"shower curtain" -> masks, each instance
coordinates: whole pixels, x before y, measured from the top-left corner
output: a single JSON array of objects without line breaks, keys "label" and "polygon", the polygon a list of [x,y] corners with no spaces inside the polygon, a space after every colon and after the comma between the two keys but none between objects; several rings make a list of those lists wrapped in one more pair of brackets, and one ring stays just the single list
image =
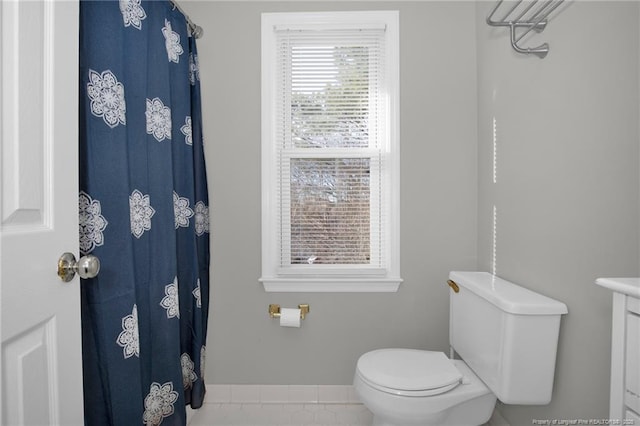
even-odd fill
[{"label": "shower curtain", "polygon": [[168,1],[121,0],[117,1],[80,1],[80,183],[79,187],[80,253],[97,255],[102,264],[98,277],[81,282],[85,424],[90,425],[185,425],[187,404],[197,409],[203,403],[209,290],[209,212],[202,140],[198,62],[195,41],[189,34],[184,15]]}]

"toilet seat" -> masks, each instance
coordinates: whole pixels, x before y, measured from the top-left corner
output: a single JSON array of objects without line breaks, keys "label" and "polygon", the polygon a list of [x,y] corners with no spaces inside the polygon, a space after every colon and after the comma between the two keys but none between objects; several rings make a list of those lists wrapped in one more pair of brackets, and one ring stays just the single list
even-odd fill
[{"label": "toilet seat", "polygon": [[419,397],[438,395],[454,388],[461,383],[463,376],[450,359],[442,352],[407,349],[382,349],[369,352],[361,356],[357,364],[357,372],[364,382],[370,386],[381,391],[397,395]]}]

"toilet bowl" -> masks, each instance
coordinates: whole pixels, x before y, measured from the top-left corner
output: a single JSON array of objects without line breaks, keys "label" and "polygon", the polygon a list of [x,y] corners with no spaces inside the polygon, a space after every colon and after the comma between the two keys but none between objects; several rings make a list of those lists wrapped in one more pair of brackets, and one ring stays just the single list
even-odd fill
[{"label": "toilet bowl", "polygon": [[551,399],[560,321],[560,317],[568,312],[566,305],[485,272],[466,272],[452,271],[449,275],[450,296],[449,337],[451,350],[461,359],[450,360],[444,353],[412,349],[379,349],[366,353],[359,358],[354,377],[354,387],[362,403],[374,414],[374,426],[479,425],[489,420],[497,399],[506,404],[531,405],[547,405]]},{"label": "toilet bowl", "polygon": [[496,397],[469,368],[463,361],[449,359],[441,352],[394,348],[377,350],[364,354],[358,361],[354,381],[354,387],[361,401],[374,414],[374,426],[381,426],[476,425],[486,422],[490,417],[496,401]]}]

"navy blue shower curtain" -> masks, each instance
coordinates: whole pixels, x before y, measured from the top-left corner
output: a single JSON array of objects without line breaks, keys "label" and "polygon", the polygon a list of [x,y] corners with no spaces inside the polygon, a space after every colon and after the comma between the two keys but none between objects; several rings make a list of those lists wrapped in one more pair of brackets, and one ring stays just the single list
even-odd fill
[{"label": "navy blue shower curtain", "polygon": [[184,425],[186,421],[185,406],[200,407],[204,397],[207,319],[209,302],[209,210],[203,149],[198,62],[195,41],[189,34],[184,16],[167,1],[120,0],[116,1],[80,1],[80,182],[79,205],[81,254],[95,254],[102,262],[99,276],[82,282],[82,314],[85,423],[89,425]]}]

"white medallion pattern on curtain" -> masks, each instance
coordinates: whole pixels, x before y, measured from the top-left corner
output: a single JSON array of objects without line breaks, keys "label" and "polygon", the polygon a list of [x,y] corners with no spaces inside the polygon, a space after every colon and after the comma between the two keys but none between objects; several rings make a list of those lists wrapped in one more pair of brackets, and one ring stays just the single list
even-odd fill
[{"label": "white medallion pattern on curtain", "polygon": [[188,353],[183,353],[181,356],[182,375],[183,379],[183,386],[185,390],[191,387],[193,382],[195,382],[198,378],[194,371],[194,363],[191,359]]},{"label": "white medallion pattern on curtain", "polygon": [[120,0],[119,3],[120,10],[122,14],[125,28],[131,26],[141,31],[142,21],[147,17],[144,9],[141,5],[141,0]]},{"label": "white medallion pattern on curtain", "polygon": [[145,398],[144,402],[145,410],[143,414],[143,420],[144,424],[156,426],[162,423],[163,418],[171,416],[174,412],[174,405],[178,398],[178,393],[173,390],[173,383],[169,382],[162,384],[155,382],[153,382],[150,387],[150,392]]},{"label": "white medallion pattern on curtain", "polygon": [[79,195],[79,248],[82,255],[88,254],[97,246],[102,246],[104,243],[104,237],[103,232],[108,224],[107,220],[101,214],[101,203],[97,200],[92,200],[94,199],[82,190]]},{"label": "white medallion pattern on curtain", "polygon": [[87,84],[87,94],[91,102],[90,106],[92,114],[97,117],[101,117],[108,126],[113,128],[120,124],[126,125],[126,107],[124,91],[124,87],[110,70],[105,70],[101,74],[91,69],[89,71],[89,81]]},{"label": "white medallion pattern on curtain", "polygon": [[185,137],[185,143],[188,145],[193,145],[192,130],[192,120],[190,116],[185,117],[185,123],[180,129],[182,133]]},{"label": "white medallion pattern on curtain", "polygon": [[138,323],[137,304],[133,305],[132,313],[122,318],[122,328],[123,330],[119,335],[116,341],[118,345],[122,347],[124,359],[134,356],[139,357],[139,334]]},{"label": "white medallion pattern on curtain", "polygon": [[201,293],[200,278],[199,280],[198,278],[196,287],[192,292],[193,295],[196,300],[196,304],[197,308],[201,308],[202,307],[201,298]]},{"label": "white medallion pattern on curtain", "polygon": [[165,106],[161,99],[157,98],[152,99],[146,99],[146,109],[145,113],[146,119],[146,130],[147,134],[151,134],[159,142],[165,139],[171,139],[172,122],[171,121],[171,111],[169,107]]},{"label": "white medallion pattern on curtain", "polygon": [[165,286],[165,295],[161,301],[159,305],[166,309],[167,318],[180,318],[179,305],[178,281],[176,276],[173,282]]},{"label": "white medallion pattern on curtain", "polygon": [[201,80],[200,79],[199,72],[199,65],[198,56],[193,54],[194,53],[190,53],[189,58],[189,80],[191,85],[195,85],[197,81]]},{"label": "white medallion pattern on curtain", "polygon": [[171,23],[165,19],[165,25],[162,29],[162,33],[165,39],[165,44],[169,62],[179,63],[179,57],[184,51],[180,43],[180,35],[172,30]]},{"label": "white medallion pattern on curtain", "polygon": [[202,235],[206,232],[209,232],[209,208],[202,201],[198,201],[195,206],[195,231],[198,236]]},{"label": "white medallion pattern on curtain", "polygon": [[175,229],[178,229],[180,227],[189,227],[189,219],[194,216],[194,212],[189,206],[190,203],[188,198],[180,197],[174,190],[173,195],[174,208],[175,224]]},{"label": "white medallion pattern on curtain", "polygon": [[137,238],[141,237],[145,231],[149,231],[151,228],[151,218],[155,213],[155,209],[150,204],[150,199],[149,195],[144,195],[138,189],[134,190],[129,198],[130,210],[131,233]]}]

